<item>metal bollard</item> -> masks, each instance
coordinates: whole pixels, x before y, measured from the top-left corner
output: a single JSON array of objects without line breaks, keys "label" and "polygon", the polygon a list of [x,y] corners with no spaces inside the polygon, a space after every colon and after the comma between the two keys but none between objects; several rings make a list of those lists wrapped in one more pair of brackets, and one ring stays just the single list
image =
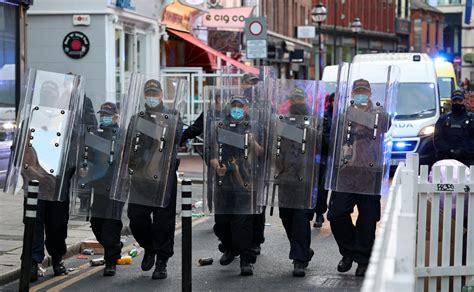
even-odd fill
[{"label": "metal bollard", "polygon": [[39,183],[37,180],[29,181],[25,208],[24,215],[24,223],[25,225],[24,230],[23,243],[23,247],[21,259],[21,269],[19,289],[20,292],[24,292],[29,291],[30,277],[31,268],[32,264],[32,254],[33,240],[35,225],[37,214],[38,193]]},{"label": "metal bollard", "polygon": [[192,195],[192,181],[188,179],[184,179],[182,182],[182,212],[181,210],[182,218],[182,292],[192,292],[192,205],[191,201]]}]

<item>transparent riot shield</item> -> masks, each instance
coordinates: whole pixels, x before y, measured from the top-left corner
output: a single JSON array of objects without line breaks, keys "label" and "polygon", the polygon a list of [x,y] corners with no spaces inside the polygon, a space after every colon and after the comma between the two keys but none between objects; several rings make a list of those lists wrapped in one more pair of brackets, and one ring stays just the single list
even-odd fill
[{"label": "transparent riot shield", "polygon": [[[263,202],[263,185],[265,153],[264,145],[265,133],[265,123],[262,112],[264,108],[266,95],[262,93],[261,84],[249,86],[231,86],[205,87],[205,100],[210,102],[205,103],[205,168],[206,177],[204,186],[208,199],[207,205],[210,210],[216,214],[257,214],[262,212]],[[220,84],[238,84],[239,77],[223,77],[227,78],[238,78],[227,83],[221,80]]]},{"label": "transparent riot shield", "polygon": [[[117,173],[120,160],[118,158],[121,150],[125,146],[126,130],[125,121],[130,120],[132,114],[126,100],[114,93],[104,95],[104,94],[91,93],[84,101],[83,112],[78,125],[79,132],[78,141],[78,149],[76,159],[76,169],[70,201],[70,214],[74,216],[116,219],[122,219],[124,203],[110,198],[110,194],[115,173]],[[131,78],[137,78],[136,74]]]},{"label": "transparent riot shield", "polygon": [[329,155],[326,187],[334,191],[364,194],[369,195],[380,195],[387,187],[390,161],[391,143],[391,120],[393,116],[392,110],[399,80],[399,68],[395,66],[376,65],[367,63],[356,63],[352,64],[340,64],[339,72],[331,134],[331,143]]},{"label": "transparent riot shield", "polygon": [[275,93],[272,99],[272,110],[269,134],[267,169],[269,182],[266,201],[267,205],[296,209],[313,209],[316,202],[315,198],[319,171],[322,134],[322,122],[324,111],[325,95],[323,82],[304,80],[277,80]]},{"label": "transparent riot shield", "polygon": [[130,106],[133,110],[134,114],[130,119],[127,129],[127,134],[124,148],[120,155],[121,162],[117,173],[119,177],[115,179],[111,198],[123,202],[127,200],[131,203],[136,204],[159,207],[164,207],[168,206],[170,194],[176,190],[177,150],[182,131],[182,124],[180,116],[184,109],[188,84],[186,80],[172,77],[163,78],[160,83],[157,79],[140,77],[135,88],[131,90],[128,99],[133,101]]},{"label": "transparent riot shield", "polygon": [[80,113],[83,96],[81,92],[82,80],[80,76],[30,69],[27,79],[25,92],[20,102],[20,109],[17,119],[17,129],[15,133],[14,144],[5,186],[5,191],[13,193],[23,186],[19,185],[22,178],[24,190],[30,180],[39,180],[39,188],[38,199],[56,201],[66,199],[67,190],[74,170],[74,165],[72,156],[75,150],[74,145],[71,141],[74,136],[74,124],[76,117]]}]

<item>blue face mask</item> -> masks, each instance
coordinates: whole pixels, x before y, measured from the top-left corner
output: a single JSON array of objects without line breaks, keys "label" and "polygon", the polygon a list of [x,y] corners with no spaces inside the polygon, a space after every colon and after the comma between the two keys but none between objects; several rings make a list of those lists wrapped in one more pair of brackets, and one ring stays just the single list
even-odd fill
[{"label": "blue face mask", "polygon": [[113,117],[111,116],[104,116],[100,117],[100,124],[103,126],[111,126],[113,123]]},{"label": "blue face mask", "polygon": [[354,99],[355,104],[359,105],[363,104],[367,104],[368,102],[369,97],[367,95],[359,94],[358,94],[353,96],[353,101]]},{"label": "blue face mask", "polygon": [[145,104],[149,107],[154,108],[158,106],[161,102],[161,99],[154,97],[145,97]]},{"label": "blue face mask", "polygon": [[235,120],[239,120],[243,118],[244,116],[244,110],[241,108],[237,107],[233,107],[231,110],[231,117]]}]

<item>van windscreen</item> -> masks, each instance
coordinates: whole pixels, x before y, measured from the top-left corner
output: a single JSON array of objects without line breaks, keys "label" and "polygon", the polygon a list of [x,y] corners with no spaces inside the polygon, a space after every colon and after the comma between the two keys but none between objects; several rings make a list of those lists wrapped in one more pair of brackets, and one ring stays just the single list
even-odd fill
[{"label": "van windscreen", "polygon": [[436,113],[436,86],[432,83],[400,83],[399,85],[397,97],[395,103],[396,114],[395,119],[415,119],[433,117]]}]

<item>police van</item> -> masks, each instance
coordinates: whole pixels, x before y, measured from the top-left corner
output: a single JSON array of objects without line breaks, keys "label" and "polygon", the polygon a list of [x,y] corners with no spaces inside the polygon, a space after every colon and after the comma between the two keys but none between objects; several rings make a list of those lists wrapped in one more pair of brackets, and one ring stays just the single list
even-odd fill
[{"label": "police van", "polygon": [[[394,101],[395,103],[395,110],[391,166],[396,167],[400,161],[404,160],[407,153],[415,152],[419,154],[421,164],[432,165],[435,161],[435,153],[433,143],[433,136],[436,123],[440,116],[440,101],[437,83],[437,78],[434,63],[430,57],[426,54],[406,53],[387,53],[383,54],[363,54],[355,56],[354,62],[359,63],[374,63],[384,65],[397,65],[400,69],[400,81],[397,96]],[[337,80],[337,66],[327,66],[323,75],[323,81],[330,83],[335,84]]]}]

